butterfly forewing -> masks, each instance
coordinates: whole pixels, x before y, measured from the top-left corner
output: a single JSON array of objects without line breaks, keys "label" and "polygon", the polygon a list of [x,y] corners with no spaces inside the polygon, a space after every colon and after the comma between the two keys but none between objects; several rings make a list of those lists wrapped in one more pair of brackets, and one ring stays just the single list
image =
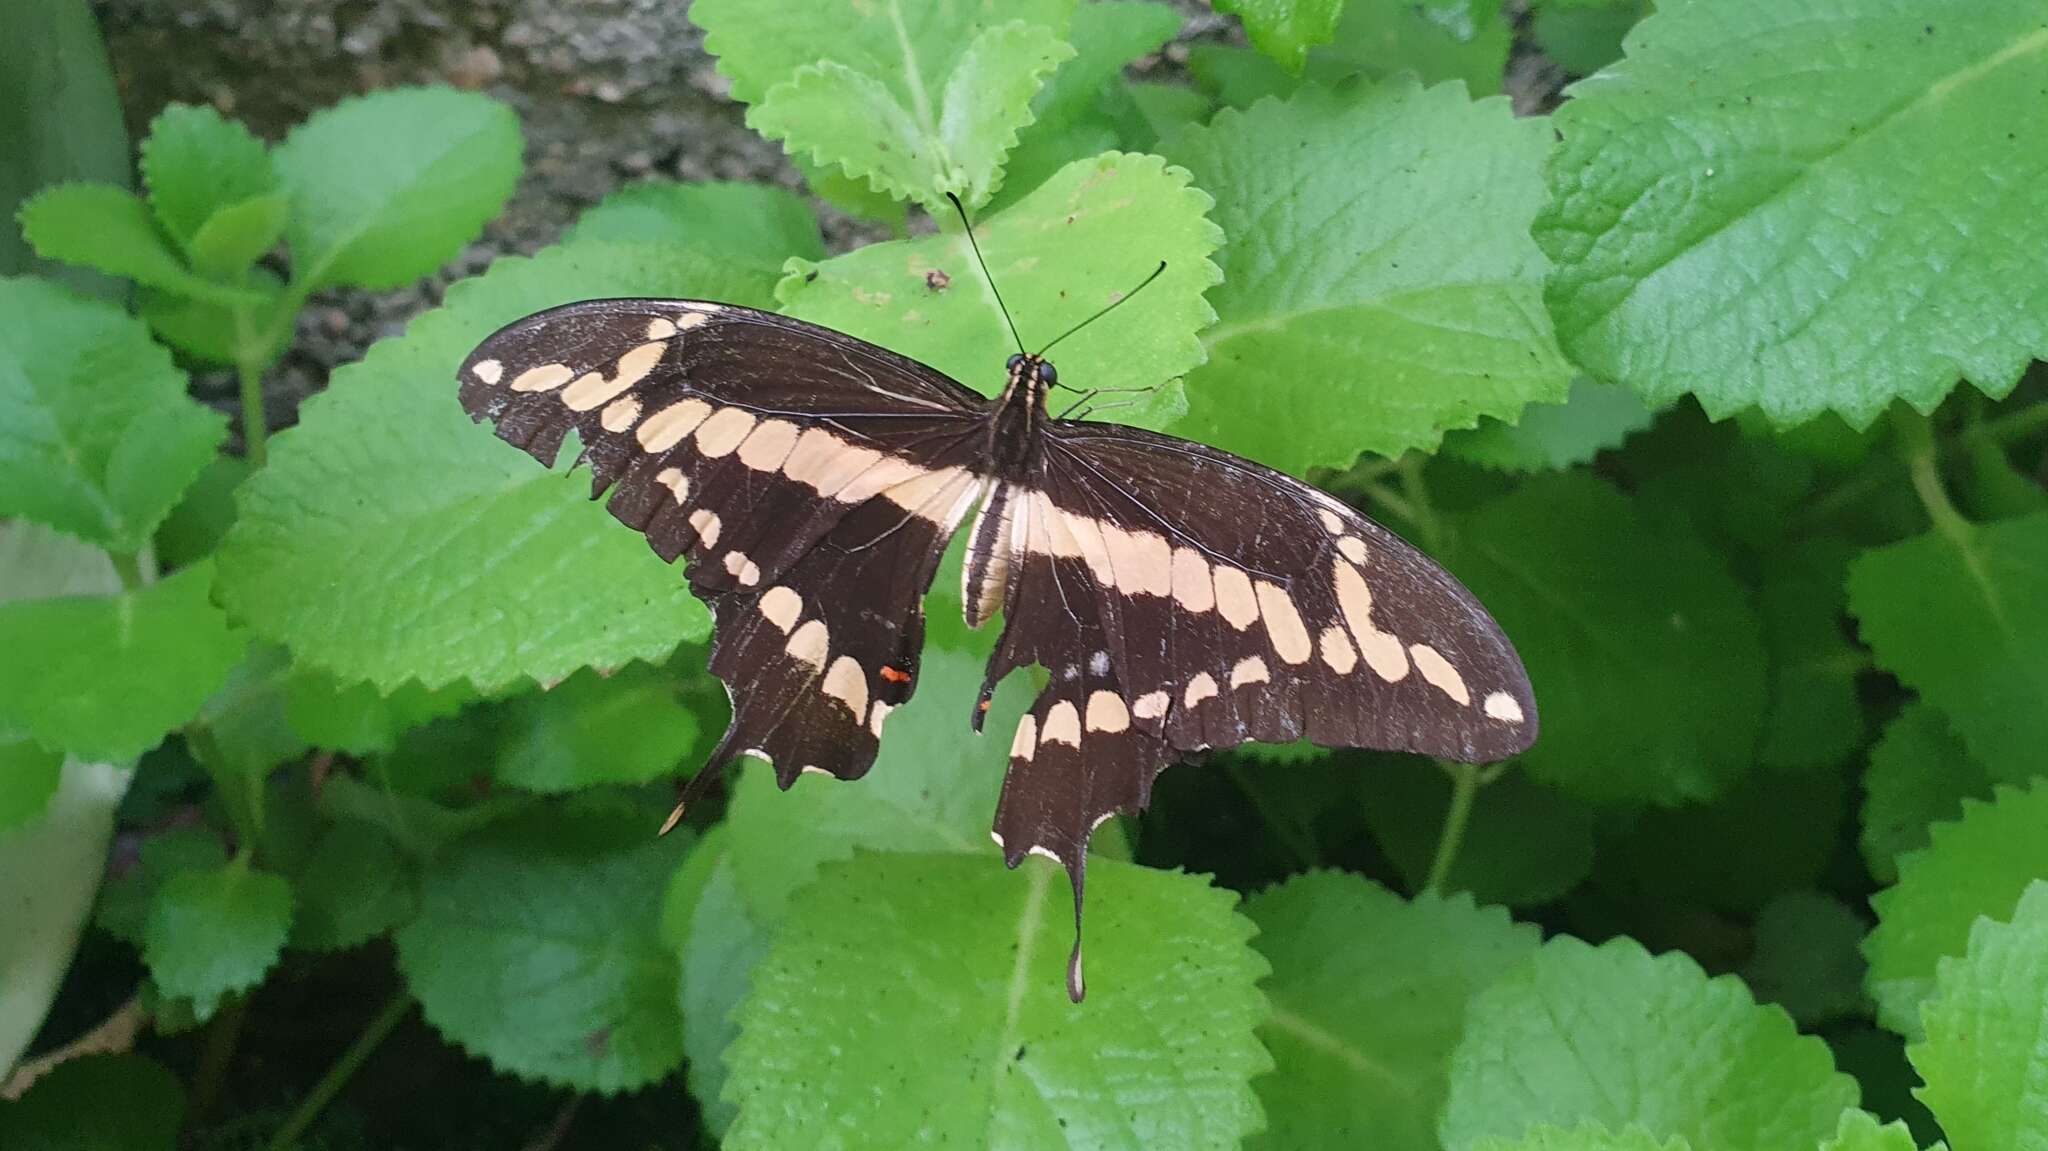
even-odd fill
[{"label": "butterfly forewing", "polygon": [[663,559],[687,558],[690,586],[713,606],[717,630],[711,668],[733,691],[735,719],[710,767],[746,752],[770,760],[786,787],[805,767],[856,778],[872,763],[884,716],[913,691],[923,628],[921,600],[947,539],[978,491],[985,400],[921,365],[838,333],[750,309],[693,301],[622,299],[575,303],[520,320],[487,339],[463,364],[460,397],[472,417],[494,421],[499,436],[549,464],[572,429],[612,514],[643,533]]}]

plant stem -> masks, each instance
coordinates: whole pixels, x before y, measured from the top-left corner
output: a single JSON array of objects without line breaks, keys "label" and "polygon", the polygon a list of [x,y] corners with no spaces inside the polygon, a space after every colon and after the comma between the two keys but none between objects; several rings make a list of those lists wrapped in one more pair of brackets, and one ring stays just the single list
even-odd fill
[{"label": "plant stem", "polygon": [[1442,527],[1431,503],[1423,475],[1424,458],[1420,453],[1410,452],[1401,458],[1398,468],[1403,494],[1409,509],[1409,516],[1426,550],[1434,553],[1442,550]]},{"label": "plant stem", "polygon": [[1453,779],[1453,789],[1436,850],[1424,889],[1429,892],[1441,892],[1458,855],[1478,792],[1489,779],[1482,779],[1482,770],[1478,765],[1459,763],[1439,763]]},{"label": "plant stem", "polygon": [[112,552],[108,553],[124,590],[132,592],[140,589],[152,582],[143,560],[142,552]]},{"label": "plant stem", "polygon": [[[1868,465],[1837,486],[1806,503],[1793,514],[1794,528],[1809,529],[1853,507],[1910,472],[1910,458],[1899,455],[1878,455]],[[1936,456],[1955,450],[1973,438],[2007,446],[2048,429],[2048,402],[2041,402],[1972,426],[1958,436],[1931,439]]]},{"label": "plant stem", "polygon": [[246,994],[229,1000],[219,1011],[208,1026],[199,1065],[194,1077],[192,1100],[186,1119],[186,1129],[189,1133],[202,1127],[218,1104],[225,1082],[226,1074],[238,1045],[247,1018],[248,1000]]},{"label": "plant stem", "polygon": [[268,1143],[268,1151],[286,1151],[295,1146],[305,1132],[412,1008],[413,1000],[407,993],[399,992],[393,996],[365,1026],[351,1045],[327,1071]]},{"label": "plant stem", "polygon": [[1954,505],[1947,493],[1939,472],[1938,449],[1929,421],[1918,412],[1901,412],[1895,419],[1913,486],[1935,528],[1951,538],[1961,540],[1971,532],[1971,524]]},{"label": "plant stem", "polygon": [[262,369],[259,363],[248,358],[237,361],[237,371],[240,387],[245,457],[253,468],[262,468],[267,454],[267,426],[262,389]]}]

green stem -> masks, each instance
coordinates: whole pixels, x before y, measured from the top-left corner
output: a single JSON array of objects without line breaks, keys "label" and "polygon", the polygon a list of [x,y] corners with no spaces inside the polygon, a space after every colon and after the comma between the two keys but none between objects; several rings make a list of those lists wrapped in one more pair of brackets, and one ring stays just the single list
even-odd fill
[{"label": "green stem", "polygon": [[1439,763],[1451,776],[1454,786],[1433,861],[1424,887],[1425,891],[1441,893],[1460,850],[1478,792],[1490,779],[1482,778],[1482,769],[1477,765]]},{"label": "green stem", "polygon": [[132,592],[140,589],[153,582],[143,559],[142,552],[116,552],[109,555],[124,590]]},{"label": "green stem", "polygon": [[263,467],[267,453],[267,423],[262,387],[263,361],[245,355],[237,360],[237,372],[240,388],[245,456],[250,465],[255,468]]},{"label": "green stem", "polygon": [[235,997],[224,1004],[208,1026],[199,1065],[195,1074],[190,1106],[186,1119],[187,1133],[203,1127],[217,1106],[223,1090],[227,1072],[239,1043],[247,1018],[249,999],[245,995]]},{"label": "green stem", "polygon": [[268,1143],[268,1151],[286,1151],[295,1146],[306,1131],[409,1012],[414,1003],[410,996],[401,992],[392,997],[366,1025],[351,1045],[326,1072]]},{"label": "green stem", "polygon": [[[1836,487],[1819,495],[1795,512],[1794,528],[1809,529],[1851,509],[1910,473],[1910,456],[1880,454],[1871,463]],[[2048,429],[2048,402],[2040,402],[1972,426],[1956,437],[1931,439],[1936,457],[1956,450],[1970,440],[1985,440],[2002,445],[2010,445]]]},{"label": "green stem", "polygon": [[1426,550],[1434,553],[1440,551],[1443,543],[1442,525],[1433,508],[1423,477],[1424,456],[1412,451],[1400,459],[1398,468],[1403,494],[1409,509],[1409,518],[1415,527]]},{"label": "green stem", "polygon": [[1939,448],[1927,417],[1907,409],[1896,415],[1894,421],[1913,486],[1935,528],[1954,539],[1962,539],[1970,533],[1971,525],[1952,502],[1941,479],[1938,462]]}]

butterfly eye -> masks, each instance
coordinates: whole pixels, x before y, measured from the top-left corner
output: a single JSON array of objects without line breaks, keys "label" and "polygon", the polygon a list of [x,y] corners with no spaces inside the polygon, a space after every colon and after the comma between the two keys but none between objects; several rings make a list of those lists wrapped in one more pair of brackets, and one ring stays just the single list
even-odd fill
[{"label": "butterfly eye", "polygon": [[1057,384],[1057,373],[1054,367],[1050,362],[1040,361],[1037,366],[1037,376],[1040,381],[1049,386]]},{"label": "butterfly eye", "polygon": [[1006,363],[1006,370],[1013,373],[1025,358],[1021,353],[1013,353],[1009,357]]}]

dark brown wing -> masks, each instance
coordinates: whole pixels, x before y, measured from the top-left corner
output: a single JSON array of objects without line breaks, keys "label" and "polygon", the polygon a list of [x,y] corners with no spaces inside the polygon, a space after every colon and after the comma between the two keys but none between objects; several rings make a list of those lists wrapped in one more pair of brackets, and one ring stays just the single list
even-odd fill
[{"label": "dark brown wing", "polygon": [[713,608],[717,628],[710,666],[733,694],[734,721],[700,778],[742,752],[768,759],[785,787],[807,768],[854,779],[872,765],[884,716],[912,693],[923,634],[922,600],[947,539],[978,493],[985,400],[931,369],[839,333],[756,310],[701,301],[622,299],[575,303],[516,321],[484,341],[462,364],[460,399],[474,418],[494,421],[498,435],[549,465],[572,429],[593,472],[593,498],[610,491],[609,511],[642,533],[665,560],[687,557],[690,587]]},{"label": "dark brown wing", "polygon": [[[1012,864],[1033,851],[1062,860],[1074,882],[1078,920],[1087,838],[1110,815],[1144,808],[1157,773],[1186,753],[1256,740],[1409,751],[1475,763],[1503,759],[1528,747],[1537,732],[1536,708],[1525,671],[1509,640],[1475,599],[1436,563],[1347,505],[1281,473],[1198,444],[1114,425],[1054,423],[1031,490],[998,491],[988,506],[1008,508],[1007,531],[975,533],[1008,544],[1007,562],[979,566],[1006,572],[1006,628],[988,667],[988,686],[1018,667],[1039,663],[1052,677],[1017,733],[994,830]],[[1070,991],[1079,994],[1078,938]]]}]

